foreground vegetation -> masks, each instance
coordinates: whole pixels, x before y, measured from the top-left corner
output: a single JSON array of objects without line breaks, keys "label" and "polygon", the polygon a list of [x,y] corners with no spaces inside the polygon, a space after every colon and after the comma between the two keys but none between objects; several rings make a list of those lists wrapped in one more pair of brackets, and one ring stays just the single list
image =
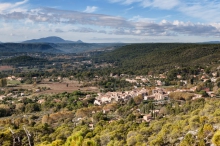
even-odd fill
[{"label": "foreground vegetation", "polygon": [[[31,135],[31,142],[37,145],[46,145],[50,146],[59,145],[63,145],[67,146],[71,145],[82,146],[80,145],[91,146],[101,145],[114,146],[122,146],[126,145],[131,146],[138,145],[153,145],[151,146],[159,145],[172,145],[177,144],[182,146],[189,145],[206,145],[212,143],[218,145],[219,141],[218,137],[220,125],[219,123],[220,117],[220,112],[218,108],[220,105],[220,99],[206,99],[201,99],[194,101],[188,101],[184,103],[179,103],[174,101],[171,103],[160,107],[160,111],[150,123],[142,121],[143,108],[145,108],[150,105],[145,103],[137,104],[131,101],[124,105],[113,104],[111,105],[105,105],[111,107],[111,111],[107,113],[102,112],[103,107],[92,106],[80,108],[75,110],[68,110],[64,108],[57,112],[53,113],[49,113],[43,116],[37,113],[28,114],[25,116],[6,118],[0,120],[0,124],[2,128],[0,133],[1,137],[0,141],[1,145],[13,145],[13,136],[20,139],[20,143],[17,141],[20,145],[28,145],[28,140],[23,128],[26,127]],[[10,132],[9,127],[13,130],[14,135]],[[139,113],[137,109],[142,109]],[[82,119],[78,117],[83,117]]]}]

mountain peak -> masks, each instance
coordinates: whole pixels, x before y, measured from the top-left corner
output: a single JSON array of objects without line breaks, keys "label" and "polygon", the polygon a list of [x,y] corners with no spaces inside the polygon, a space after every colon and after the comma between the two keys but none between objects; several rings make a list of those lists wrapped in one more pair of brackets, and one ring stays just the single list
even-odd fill
[{"label": "mountain peak", "polygon": [[48,36],[50,37],[43,38],[41,39],[50,40],[54,40],[57,41],[55,40],[60,41],[65,41],[65,40],[59,37],[55,36]]},{"label": "mountain peak", "polygon": [[75,42],[77,43],[85,43],[83,41],[79,40],[77,41]]},{"label": "mountain peak", "polygon": [[65,40],[59,37],[55,36],[50,36],[48,37],[42,38],[29,40],[22,42],[25,43],[84,43],[80,40],[76,41],[77,42]]}]

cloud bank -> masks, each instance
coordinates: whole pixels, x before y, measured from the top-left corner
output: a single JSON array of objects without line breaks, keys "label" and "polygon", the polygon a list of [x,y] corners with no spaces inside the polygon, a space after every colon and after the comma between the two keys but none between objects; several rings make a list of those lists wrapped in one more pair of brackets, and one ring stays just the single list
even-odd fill
[{"label": "cloud bank", "polygon": [[[18,21],[29,24],[38,24],[42,27],[47,27],[51,30],[58,33],[74,32],[81,33],[95,33],[113,35],[141,36],[177,36],[181,35],[188,36],[199,36],[208,37],[206,36],[220,37],[220,23],[217,22],[213,23],[197,23],[178,21],[180,20],[171,21],[163,20],[159,22],[156,22],[152,19],[147,18],[143,18],[140,16],[134,16],[133,18],[127,19],[120,17],[93,13],[99,8],[94,6],[87,6],[83,12],[62,10],[53,8],[38,8],[32,9],[27,7],[28,0],[24,0],[16,3],[0,3],[0,20],[6,23],[13,23],[13,21]],[[141,4],[141,6],[146,7],[153,7],[161,9],[172,9],[176,6],[179,11],[183,11],[187,10],[187,15],[193,15],[197,17],[204,14],[197,13],[203,10],[208,14],[213,13],[214,10],[205,11],[201,4],[192,5],[188,4],[183,5],[180,8],[181,1],[177,0],[169,0],[161,2],[160,0],[111,0],[112,3],[120,3],[125,5],[129,5],[133,3]],[[49,28],[55,25],[62,25],[61,29],[56,27]],[[207,5],[210,8],[214,7],[214,3]],[[216,11],[220,5],[215,5]],[[211,16],[219,15],[220,12]]]},{"label": "cloud bank", "polygon": [[[0,18],[7,20],[28,20],[37,23],[69,24],[74,25],[85,25],[88,27],[83,29],[80,27],[77,31],[76,29],[73,31],[84,32],[98,32],[102,30],[93,30],[93,26],[109,28],[107,29],[111,30],[106,32],[110,34],[125,35],[131,35],[152,36],[150,35],[159,36],[175,36],[181,34],[188,35],[211,36],[220,36],[220,23],[208,24],[196,23],[188,22],[184,22],[176,20],[177,21],[170,22],[166,20],[162,20],[161,22],[157,23],[151,20],[137,17],[139,19],[133,19],[127,20],[123,18],[114,16],[105,15],[89,13],[72,11],[66,11],[57,9],[47,8],[40,8],[42,9],[33,10],[25,12],[18,12],[4,13],[0,14]],[[62,32],[61,30],[57,32]]]},{"label": "cloud bank", "polygon": [[214,22],[220,22],[219,16],[220,14],[219,7],[220,9],[220,2],[216,0],[212,1],[204,0],[107,0],[111,3],[118,3],[124,5],[140,4],[139,5],[140,7],[147,8],[151,8],[163,10],[174,10],[177,12],[179,12],[187,16],[198,18],[202,20]]},{"label": "cloud bank", "polygon": [[17,11],[21,12],[22,10],[22,12],[26,11],[24,8],[24,3],[25,5],[28,1],[29,0],[26,0],[22,1],[14,3],[0,3],[0,13],[6,13],[15,11],[19,12]]}]

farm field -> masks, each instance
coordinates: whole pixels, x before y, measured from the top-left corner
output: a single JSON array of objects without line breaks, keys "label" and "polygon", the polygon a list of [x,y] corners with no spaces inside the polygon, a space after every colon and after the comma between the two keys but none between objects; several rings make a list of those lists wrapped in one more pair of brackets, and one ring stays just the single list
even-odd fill
[{"label": "farm field", "polygon": [[[48,93],[57,93],[68,92],[70,93],[77,90],[92,92],[98,92],[98,88],[96,87],[79,87],[82,85],[77,82],[79,81],[69,81],[67,82],[41,82],[43,83],[36,85],[39,87],[46,87],[51,89],[49,90],[45,90],[47,91],[40,92],[40,94],[45,93],[43,94]],[[68,87],[67,85],[68,83]]]},{"label": "farm field", "polygon": [[22,84],[17,82],[19,81],[9,81],[7,82],[11,85],[15,85],[14,89],[25,89],[40,88],[45,87],[50,90],[47,90],[36,93],[39,94],[54,94],[66,92],[70,93],[77,90],[88,92],[99,92],[99,89],[96,87],[91,87],[93,86],[87,87],[82,87],[82,84],[78,84],[80,83],[77,81],[71,80],[66,80],[62,82],[51,82],[44,80],[46,81],[44,81],[40,83],[35,86],[32,84]]},{"label": "farm field", "polygon": [[12,70],[14,68],[11,66],[0,66],[0,71],[8,70]]}]

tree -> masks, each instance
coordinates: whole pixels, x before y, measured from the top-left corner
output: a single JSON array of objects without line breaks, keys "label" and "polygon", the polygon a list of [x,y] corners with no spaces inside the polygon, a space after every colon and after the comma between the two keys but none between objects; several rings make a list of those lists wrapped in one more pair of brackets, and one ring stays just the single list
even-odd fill
[{"label": "tree", "polygon": [[52,146],[59,146],[63,145],[64,142],[61,140],[56,140],[52,142]]},{"label": "tree", "polygon": [[26,104],[25,108],[25,112],[29,112],[40,111],[40,105],[37,103],[30,103]]},{"label": "tree", "polygon": [[210,133],[214,131],[213,126],[210,124],[205,124],[203,128],[204,136],[208,136]]},{"label": "tree", "polygon": [[97,146],[96,142],[93,142],[95,141],[88,139],[86,139],[84,140],[82,145],[85,146]]},{"label": "tree", "polygon": [[217,82],[217,85],[220,89],[220,82]]},{"label": "tree", "polygon": [[37,82],[35,80],[33,83],[33,87],[36,87],[37,86]]},{"label": "tree", "polygon": [[164,145],[163,138],[164,137],[158,136],[156,137],[155,138],[155,139],[150,142],[150,146],[159,146]]},{"label": "tree", "polygon": [[166,107],[165,106],[161,108],[159,112],[161,115],[167,115],[168,113],[168,111]]},{"label": "tree", "polygon": [[193,86],[194,82],[194,79],[192,78],[191,77],[190,82]]},{"label": "tree", "polygon": [[107,146],[107,145],[110,141],[111,140],[110,135],[110,133],[108,132],[104,133],[103,131],[103,134],[100,135],[100,139],[101,143],[102,146]]},{"label": "tree", "polygon": [[134,97],[134,101],[136,104],[140,104],[143,100],[143,99],[142,95],[137,95],[139,96]]},{"label": "tree", "polygon": [[134,131],[129,131],[127,135],[127,144],[128,146],[132,146],[136,144],[137,142],[135,137],[138,133]]},{"label": "tree", "polygon": [[220,131],[218,130],[214,135],[212,138],[212,144],[213,142],[216,146],[220,146]]},{"label": "tree", "polygon": [[107,120],[107,116],[101,112],[96,112],[98,113],[93,114],[93,117],[92,115],[94,122],[97,122],[101,120]]},{"label": "tree", "polygon": [[0,79],[0,87],[6,87],[7,85],[7,81],[4,77],[3,79]]},{"label": "tree", "polygon": [[182,142],[181,140],[180,146],[192,146],[194,144],[195,140],[194,136],[191,134],[187,134],[184,138]]},{"label": "tree", "polygon": [[19,112],[17,113],[24,112],[25,108],[25,107],[24,103],[17,103],[15,109]]},{"label": "tree", "polygon": [[8,130],[4,131],[1,131],[0,134],[1,135],[0,140],[0,144],[3,145],[7,146],[8,145],[12,145],[12,141],[10,140],[12,140],[12,136],[10,131]]},{"label": "tree", "polygon": [[198,93],[202,94],[202,97],[208,97],[209,96],[205,90],[202,90]]}]

